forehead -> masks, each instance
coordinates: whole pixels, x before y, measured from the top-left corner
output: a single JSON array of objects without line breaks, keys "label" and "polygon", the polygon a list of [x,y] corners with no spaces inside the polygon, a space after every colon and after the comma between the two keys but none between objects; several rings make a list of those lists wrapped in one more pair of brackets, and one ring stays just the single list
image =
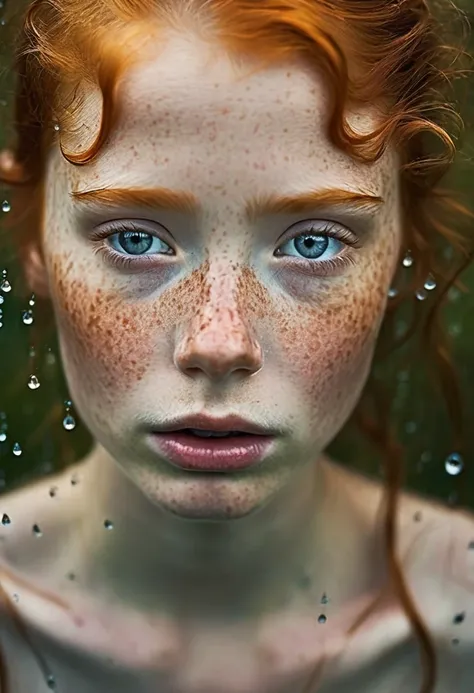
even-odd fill
[{"label": "forehead", "polygon": [[[155,184],[157,166],[165,169],[173,179],[173,168],[180,167],[177,180],[166,179],[168,187],[182,187],[183,161],[188,174],[195,173],[202,167],[202,176],[225,175],[225,170],[237,177],[249,173],[249,164],[255,178],[271,177],[271,185],[286,188],[291,178],[292,187],[306,186],[312,177],[324,174],[326,184],[341,185],[345,180],[381,195],[386,172],[394,172],[394,154],[389,149],[382,160],[371,166],[357,162],[332,144],[327,135],[327,125],[330,114],[331,99],[324,73],[296,61],[260,68],[233,59],[221,49],[189,35],[174,35],[157,51],[126,74],[120,87],[123,109],[107,146],[93,163],[79,171],[78,177],[82,184],[99,180],[104,183]],[[349,123],[357,132],[368,133],[377,127],[377,113],[374,108],[347,112]],[[88,92],[82,119],[90,133],[99,120],[98,95]]]}]

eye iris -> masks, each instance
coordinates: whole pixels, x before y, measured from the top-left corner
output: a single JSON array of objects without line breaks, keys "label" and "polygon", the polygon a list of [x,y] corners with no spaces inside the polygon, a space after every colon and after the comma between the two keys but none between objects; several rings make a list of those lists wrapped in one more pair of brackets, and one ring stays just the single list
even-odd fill
[{"label": "eye iris", "polygon": [[327,249],[329,244],[329,240],[327,236],[311,235],[304,235],[294,239],[294,244],[297,251],[307,258],[316,258],[321,256]]},{"label": "eye iris", "polygon": [[120,232],[118,239],[121,246],[127,253],[138,255],[149,250],[153,242],[153,238],[151,235],[144,232],[136,231]]}]

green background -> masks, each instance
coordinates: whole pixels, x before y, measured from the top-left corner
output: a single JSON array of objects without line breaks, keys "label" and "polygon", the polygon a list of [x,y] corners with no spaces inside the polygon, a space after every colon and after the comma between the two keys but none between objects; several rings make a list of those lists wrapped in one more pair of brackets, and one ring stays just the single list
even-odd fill
[{"label": "green background", "polygon": [[[24,324],[22,316],[28,305],[29,295],[13,254],[12,246],[8,242],[0,244],[0,283],[2,270],[6,269],[13,290],[8,293],[0,291],[3,298],[0,337],[0,490],[6,491],[33,478],[49,474],[79,459],[87,452],[91,441],[73,406],[70,413],[76,421],[75,429],[67,430],[63,427],[68,391],[62,373],[55,332],[41,335],[41,322],[36,310],[37,306],[32,307],[34,321],[32,325]],[[453,355],[461,381],[466,405],[469,439],[462,473],[456,476],[448,474],[445,467],[446,456],[452,451],[451,430],[442,400],[429,389],[423,369],[409,357],[409,345],[384,366],[384,378],[395,384],[395,420],[404,444],[407,473],[406,487],[428,496],[433,496],[450,503],[455,503],[461,489],[463,502],[474,509],[474,350],[474,269],[468,269],[461,278],[467,292],[452,289],[445,316],[454,347]],[[330,448],[330,452],[341,461],[365,472],[378,475],[381,463],[380,453],[374,450],[355,432],[347,427]],[[14,78],[9,63],[8,23],[0,25],[0,146],[6,142],[11,131],[11,112]],[[463,145],[453,174],[452,185],[470,198],[474,177],[472,161],[473,143],[474,90],[464,104],[465,133]],[[2,211],[2,202],[8,202],[8,192],[0,186],[0,232],[6,212]],[[31,374],[37,375],[41,387],[32,391],[27,385]],[[23,453],[17,457],[13,452],[15,443],[21,447]],[[465,11],[474,19],[468,3],[464,2]],[[0,0],[0,19],[3,11]]]}]

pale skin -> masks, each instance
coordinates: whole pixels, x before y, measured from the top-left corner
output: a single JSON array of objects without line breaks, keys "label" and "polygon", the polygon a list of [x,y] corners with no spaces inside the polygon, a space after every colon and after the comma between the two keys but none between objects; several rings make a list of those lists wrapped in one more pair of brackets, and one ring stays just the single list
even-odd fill
[{"label": "pale skin", "polygon": [[[328,106],[323,76],[292,63],[245,76],[223,55],[192,38],[174,36],[158,56],[138,68],[124,85],[126,110],[108,146],[94,163],[77,170],[54,151],[48,164],[43,236],[45,267],[32,246],[25,268],[32,290],[50,295],[54,308],[72,401],[97,441],[89,456],[72,471],[2,498],[2,511],[11,515],[12,525],[1,528],[4,587],[27,623],[60,691],[171,693],[291,693],[303,691],[312,670],[324,659],[330,662],[318,690],[324,693],[418,691],[421,679],[416,641],[394,595],[390,593],[349,643],[344,634],[387,582],[381,523],[382,486],[346,470],[324,456],[324,450],[350,416],[366,380],[402,242],[397,156],[390,149],[375,166],[359,164],[332,146],[323,128]],[[399,549],[416,602],[436,636],[441,664],[438,693],[467,692],[472,670],[474,631],[467,618],[453,626],[454,615],[472,610],[474,581],[474,519],[413,496],[402,496]],[[272,458],[238,475],[179,472],[148,446],[142,424],[203,411],[218,416],[237,414],[281,430]],[[103,187],[187,190],[200,202],[200,213],[133,207],[96,207],[93,216],[69,194]],[[301,194],[330,188],[367,193],[383,201],[364,209],[342,206],[247,218],[246,203],[255,196]],[[49,691],[40,667],[5,615],[2,640],[17,693]],[[93,240],[91,234],[118,221],[137,224],[154,238],[148,265],[135,255],[127,268],[110,265],[110,254],[131,256],[116,240]],[[332,239],[318,258],[307,261],[290,241],[299,234],[323,234],[329,223],[346,241]],[[363,130],[374,126],[375,114],[351,113],[353,125]],[[32,536],[33,524],[41,525],[42,538]]]}]

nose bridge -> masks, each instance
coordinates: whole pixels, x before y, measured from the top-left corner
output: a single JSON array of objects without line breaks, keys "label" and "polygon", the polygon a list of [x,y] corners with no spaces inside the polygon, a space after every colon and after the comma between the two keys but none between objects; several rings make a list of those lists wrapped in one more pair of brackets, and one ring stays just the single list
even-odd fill
[{"label": "nose bridge", "polygon": [[208,286],[201,304],[197,306],[192,318],[187,324],[177,351],[177,365],[186,372],[201,370],[211,377],[223,377],[237,370],[254,372],[260,369],[262,364],[262,350],[255,334],[239,292],[239,273],[231,268],[209,277]]}]

